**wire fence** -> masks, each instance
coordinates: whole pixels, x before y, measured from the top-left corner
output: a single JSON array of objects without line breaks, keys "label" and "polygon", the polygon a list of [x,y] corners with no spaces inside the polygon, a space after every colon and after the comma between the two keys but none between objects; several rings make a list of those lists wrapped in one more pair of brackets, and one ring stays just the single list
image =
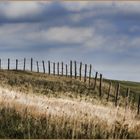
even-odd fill
[{"label": "wire fence", "polygon": [[[107,101],[113,101],[115,106],[121,105],[120,104],[119,100],[123,99],[125,102],[125,106],[131,103],[132,104],[133,102],[133,106],[137,106],[137,114],[140,114],[140,95],[139,93],[135,94],[135,91],[120,83],[116,81],[110,80],[103,76],[102,74],[95,70],[95,68],[90,64],[85,64],[81,62],[69,60],[71,61],[69,63],[59,62],[55,62],[48,60],[37,60],[32,58],[30,59],[25,58],[21,59],[13,59],[7,58],[9,59],[0,59],[0,69],[7,70],[15,70],[30,71],[39,73],[43,73],[56,76],[64,76],[69,77],[73,79],[77,79],[83,82],[91,88],[93,88],[93,90],[99,90],[99,96],[102,100],[103,97],[105,97]],[[127,97],[129,102],[127,104],[126,101]]]}]

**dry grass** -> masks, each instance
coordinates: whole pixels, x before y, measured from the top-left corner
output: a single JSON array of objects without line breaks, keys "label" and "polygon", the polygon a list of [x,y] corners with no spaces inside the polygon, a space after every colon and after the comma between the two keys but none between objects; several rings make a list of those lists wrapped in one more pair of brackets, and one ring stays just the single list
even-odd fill
[{"label": "dry grass", "polygon": [[[127,138],[131,137],[132,133],[136,128],[140,126],[140,121],[136,119],[134,114],[131,110],[127,110],[127,113],[122,107],[116,108],[111,105],[102,106],[99,102],[94,104],[84,101],[73,100],[67,99],[49,98],[43,95],[28,94],[7,90],[9,89],[0,88],[0,107],[10,110],[5,113],[10,112],[13,108],[17,113],[21,115],[22,120],[26,120],[28,124],[28,122],[25,118],[28,116],[27,118],[33,120],[29,124],[27,128],[30,130],[26,130],[32,138],[89,138]],[[37,127],[41,127],[39,134],[31,133],[31,129],[40,129]],[[44,123],[42,126],[42,121],[48,121]],[[50,136],[54,131],[55,135]],[[20,120],[19,125],[23,122]],[[10,118],[14,121],[15,118]],[[138,135],[140,130],[137,130]],[[36,128],[34,125],[37,123]],[[49,130],[48,127],[52,127]],[[71,133],[68,131],[71,130]],[[52,128],[54,124],[54,128]],[[29,136],[24,136],[27,137]]]},{"label": "dry grass", "polygon": [[120,106],[116,108],[111,101],[107,103],[105,99],[99,100],[98,93],[98,89],[94,90],[83,83],[77,80],[71,80],[70,78],[62,77],[50,76],[42,74],[32,73],[28,72],[4,71],[0,71],[0,124],[0,138],[66,138],[81,138],[83,139],[88,138],[92,139],[93,138],[140,138],[140,120],[138,115],[137,117],[135,110],[131,110],[131,106],[126,109]]}]

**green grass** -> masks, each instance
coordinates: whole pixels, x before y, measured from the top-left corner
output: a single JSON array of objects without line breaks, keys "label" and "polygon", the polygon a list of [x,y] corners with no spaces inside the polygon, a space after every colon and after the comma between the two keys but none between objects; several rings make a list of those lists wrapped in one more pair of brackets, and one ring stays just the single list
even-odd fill
[{"label": "green grass", "polygon": [[[140,94],[140,82],[126,81],[114,80],[108,79],[104,79],[105,82],[109,84],[110,80],[112,83],[114,88],[116,89],[119,82],[120,84],[120,96],[124,97],[124,99],[127,95],[127,88],[131,89],[130,90],[130,96],[129,94],[130,98],[129,96],[130,99],[129,99],[132,104],[137,104],[138,102],[138,101]],[[112,94],[115,95],[115,93]]]}]

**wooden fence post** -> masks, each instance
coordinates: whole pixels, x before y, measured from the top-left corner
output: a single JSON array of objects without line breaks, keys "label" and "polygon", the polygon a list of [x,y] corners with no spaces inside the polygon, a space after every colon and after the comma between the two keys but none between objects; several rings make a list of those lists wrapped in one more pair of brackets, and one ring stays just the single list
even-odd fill
[{"label": "wooden fence post", "polygon": [[86,82],[87,78],[87,64],[85,64],[85,71],[84,82]]},{"label": "wooden fence post", "polygon": [[98,72],[97,71],[95,75],[94,88],[93,88],[95,91],[97,80]]},{"label": "wooden fence post", "polygon": [[89,87],[90,85],[91,79],[91,75],[92,65],[90,63],[89,75]]},{"label": "wooden fence post", "polygon": [[10,59],[8,57],[8,70],[10,70]]},{"label": "wooden fence post", "polygon": [[1,69],[1,58],[0,60],[0,71]]},{"label": "wooden fence post", "polygon": [[112,83],[110,80],[109,88],[107,96],[107,103],[108,101],[111,93]]},{"label": "wooden fence post", "polygon": [[31,58],[31,73],[33,69],[33,58]]},{"label": "wooden fence post", "polygon": [[139,116],[140,110],[140,96],[139,94],[138,105],[137,113]]},{"label": "wooden fence post", "polygon": [[66,66],[66,78],[68,76],[68,72],[67,63]]},{"label": "wooden fence post", "polygon": [[48,61],[48,73],[50,76],[50,61]]},{"label": "wooden fence post", "polygon": [[18,70],[18,59],[16,59],[16,70]]},{"label": "wooden fence post", "polygon": [[100,80],[99,91],[99,95],[101,98],[102,94],[102,74],[100,74]]},{"label": "wooden fence post", "polygon": [[62,73],[61,73],[63,77],[63,62],[61,63],[62,69]]},{"label": "wooden fence post", "polygon": [[76,61],[74,61],[75,69],[75,80],[77,77],[77,66]]},{"label": "wooden fence post", "polygon": [[39,66],[38,61],[36,61],[37,67],[37,71],[39,74]]},{"label": "wooden fence post", "polygon": [[82,66],[82,62],[80,62],[79,75],[80,80],[81,80],[81,76]]},{"label": "wooden fence post", "polygon": [[43,67],[43,71],[45,74],[45,65],[44,61],[42,61]]},{"label": "wooden fence post", "polygon": [[70,61],[70,76],[72,79],[72,61]]},{"label": "wooden fence post", "polygon": [[24,59],[24,63],[23,70],[25,71],[26,59],[25,57]]},{"label": "wooden fence post", "polygon": [[128,87],[126,93],[126,98],[125,109],[126,109],[129,103],[129,101],[130,89]]},{"label": "wooden fence post", "polygon": [[53,75],[55,75],[55,61],[53,64]]},{"label": "wooden fence post", "polygon": [[117,88],[115,99],[115,106],[119,105],[118,104],[118,98],[120,90],[120,83],[118,83]]},{"label": "wooden fence post", "polygon": [[57,74],[59,77],[59,61],[57,64]]}]

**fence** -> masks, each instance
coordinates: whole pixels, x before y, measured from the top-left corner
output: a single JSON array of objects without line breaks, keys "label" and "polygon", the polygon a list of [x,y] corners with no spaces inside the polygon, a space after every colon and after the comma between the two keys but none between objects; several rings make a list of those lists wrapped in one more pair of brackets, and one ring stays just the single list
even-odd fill
[{"label": "fence", "polygon": [[[93,90],[98,89],[99,91],[99,97],[101,98],[105,97],[107,102],[111,99],[113,100],[115,106],[118,106],[119,104],[120,97],[123,97],[125,105],[125,109],[126,108],[129,106],[130,102],[130,97],[132,90],[126,87],[115,81],[109,80],[106,78],[100,73],[96,71],[95,70],[92,66],[93,65],[84,64],[81,62],[73,61],[71,60],[68,65],[63,62],[53,62],[49,60],[47,61],[41,60],[43,61],[39,61],[32,59],[34,58],[29,59],[23,58],[25,59],[13,59],[7,58],[9,59],[0,59],[0,69],[13,70],[19,70],[28,71],[47,74],[50,75],[58,76],[62,76],[69,77],[69,78],[79,80],[83,82],[91,88],[93,88]],[[140,114],[140,95],[138,96],[137,107],[137,114]],[[123,95],[121,92],[119,91],[123,91]]]}]

